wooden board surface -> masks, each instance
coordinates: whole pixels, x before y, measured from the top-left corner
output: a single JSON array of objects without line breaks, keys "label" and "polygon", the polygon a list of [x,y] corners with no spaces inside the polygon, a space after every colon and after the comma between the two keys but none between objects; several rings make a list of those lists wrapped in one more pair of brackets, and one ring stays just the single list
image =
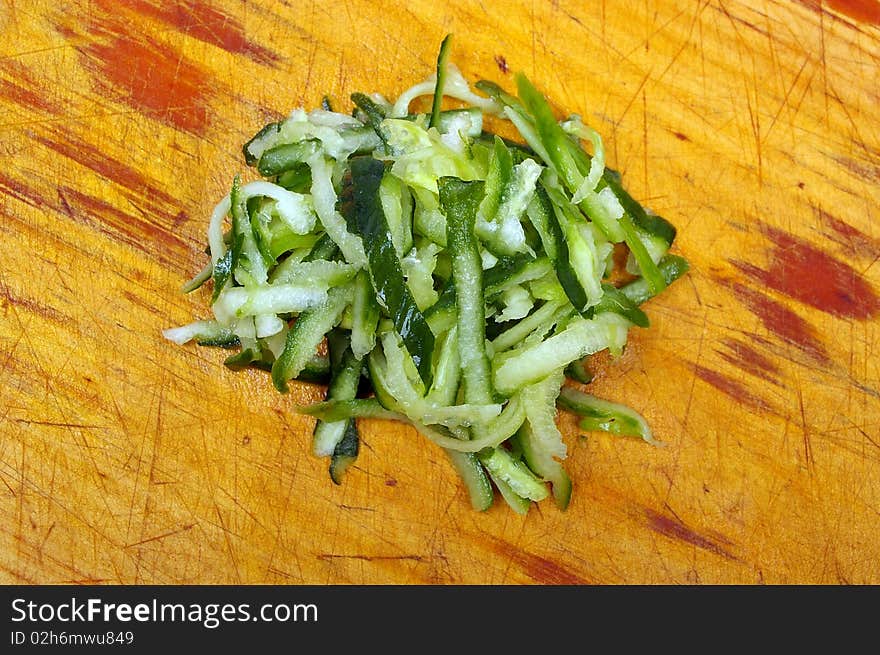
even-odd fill
[{"label": "wooden board surface", "polygon": [[[880,7],[873,0],[568,2],[210,2],[206,0],[4,0],[0,7],[0,371],[0,581],[16,583],[641,583],[880,582]],[[548,502],[521,519],[499,502],[487,513],[474,513],[442,453],[411,430],[380,421],[366,423],[363,454],[342,488],[330,484],[325,464],[307,453],[311,422],[291,412],[291,404],[320,397],[320,388],[302,385],[283,398],[262,374],[228,372],[217,350],[173,347],[159,330],[206,314],[205,295],[182,296],[176,291],[201,265],[207,216],[236,173],[245,171],[239,145],[265,122],[329,96],[342,103],[356,90],[395,94],[430,73],[437,46],[447,31],[455,34],[454,60],[470,80],[486,77],[512,87],[512,72],[522,69],[561,109],[580,113],[607,138],[609,158],[633,194],[680,227],[676,250],[692,261],[692,273],[647,307],[653,329],[634,332],[624,357],[600,365],[595,393],[633,405],[647,417],[665,448],[595,434],[580,439],[572,421],[563,419],[575,492],[571,508],[562,514]]]}]

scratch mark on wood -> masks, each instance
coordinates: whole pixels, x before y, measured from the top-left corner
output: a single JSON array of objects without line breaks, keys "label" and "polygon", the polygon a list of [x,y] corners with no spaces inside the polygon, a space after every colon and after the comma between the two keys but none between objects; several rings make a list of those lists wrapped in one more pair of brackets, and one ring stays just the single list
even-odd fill
[{"label": "scratch mark on wood", "polygon": [[525,551],[507,542],[494,538],[489,542],[494,551],[517,565],[524,573],[537,582],[544,584],[563,585],[581,585],[590,583],[580,575],[573,572],[561,565],[545,558]]},{"label": "scratch mark on wood", "polygon": [[267,533],[270,532],[269,527],[259,520],[259,518],[248,507],[241,503],[237,496],[229,493],[227,490],[221,487],[219,490],[223,493],[254,522],[254,524],[265,530]]},{"label": "scratch mark on wood", "polygon": [[[784,108],[788,106],[789,99],[808,63],[810,63],[811,59],[808,55],[804,60],[797,73],[786,91],[784,96],[765,133],[764,138],[767,139],[775,126]],[[800,102],[796,107],[800,108]],[[797,111],[795,111],[796,116]]]},{"label": "scratch mark on wood", "polygon": [[649,168],[648,159],[649,161],[648,148],[648,127],[647,108],[646,91],[642,90],[643,108],[643,136],[643,154],[644,176],[644,183],[643,192],[646,196],[649,193],[648,188]]},{"label": "scratch mark on wood", "polygon": [[810,438],[810,429],[807,422],[802,388],[797,384],[797,392],[803,439],[804,453],[805,463],[811,472],[815,463],[812,452],[812,446]]},{"label": "scratch mark on wood", "polygon": [[411,554],[403,555],[376,555],[354,554],[320,553],[316,557],[320,560],[348,559],[365,561],[369,562],[376,561],[410,560],[420,562],[430,561],[433,556]]},{"label": "scratch mark on wood", "polygon": [[[32,135],[33,140],[61,155],[93,171],[103,178],[110,181],[131,192],[132,196],[152,201],[150,210],[164,213],[171,223],[176,216],[180,203],[177,199],[156,186],[143,172],[120,160],[112,157],[107,151],[101,150],[84,140],[64,126],[59,126],[46,136],[39,134]],[[174,207],[172,212],[162,205],[169,205]]]},{"label": "scratch mark on wood", "polygon": [[272,573],[283,577],[288,579],[299,580],[301,579],[285,571],[283,571],[275,567],[270,566],[267,570],[268,573]]},{"label": "scratch mark on wood", "polygon": [[91,586],[106,583],[117,582],[119,581],[108,578],[84,577],[83,578],[65,579],[56,581],[54,584],[63,585],[72,585]]},{"label": "scratch mark on wood", "polygon": [[[762,142],[759,107],[759,98],[757,88],[755,88],[755,109],[752,108],[751,96],[747,87],[745,93],[749,115],[756,146],[756,155],[757,167],[758,185],[763,187],[763,165]],[[754,85],[757,85],[757,75],[753,74],[752,80]]]},{"label": "scratch mark on wood", "polygon": [[698,364],[693,364],[692,367],[696,376],[737,401],[760,411],[771,411],[769,404],[761,398],[757,396],[739,382],[717,371]]},{"label": "scratch mark on wood", "polygon": [[9,304],[17,306],[32,314],[39,316],[44,319],[59,324],[65,324],[70,321],[70,317],[62,312],[53,307],[44,304],[34,299],[26,298],[12,292],[5,284],[0,294]]},{"label": "scratch mark on wood", "polygon": [[616,119],[615,124],[619,126],[623,121],[629,110],[641,93],[647,82],[651,77],[653,70],[649,70],[642,79],[620,116]]},{"label": "scratch mark on wood", "polygon": [[173,530],[129,544],[125,545],[124,548],[130,548],[165,539],[166,538],[189,530],[195,525],[191,524],[186,524],[180,528]]},{"label": "scratch mark on wood", "polygon": [[68,187],[63,187],[65,195],[71,204],[72,218],[165,264],[179,263],[181,257],[189,251],[189,245],[175,233],[166,228],[144,217],[138,217],[122,211],[110,203]]},{"label": "scratch mark on wood", "polygon": [[856,424],[849,419],[847,419],[852,426],[871,444],[876,448],[880,449],[880,442],[876,441],[867,431],[860,426]]},{"label": "scratch mark on wood", "polygon": [[5,476],[0,475],[0,479],[9,491],[13,498],[17,497],[17,494],[14,488],[7,481],[5,477]]},{"label": "scratch mark on wood", "polygon": [[53,421],[19,418],[13,419],[14,422],[30,425],[39,425],[49,427],[60,427],[68,429],[107,429],[107,426],[96,424],[75,423],[69,422]]},{"label": "scratch mark on wood", "polygon": [[[847,120],[850,126],[850,133],[848,136],[852,144],[858,146],[868,156],[869,160],[876,162],[877,154],[869,149],[866,142],[861,133],[862,118],[854,117],[850,108],[850,103],[842,100],[835,87],[829,82],[826,94],[826,100],[833,98],[837,103]],[[872,171],[876,174],[879,169],[870,167],[866,170]],[[857,172],[858,175],[868,178],[864,172]]]},{"label": "scratch mark on wood", "polygon": [[43,553],[47,542],[55,527],[56,523],[52,522],[46,532],[43,538],[40,542],[36,549],[37,550],[38,558],[42,564],[43,557]]},{"label": "scratch mark on wood", "polygon": [[726,559],[734,561],[742,561],[725,548],[711,539],[697,533],[676,518],[672,518],[659,513],[649,508],[644,508],[644,514],[648,521],[648,526],[655,531],[670,538],[679,540],[720,556]]},{"label": "scratch mark on wood", "polygon": [[[103,532],[100,526],[90,521],[90,517],[79,513],[61,501],[65,499],[49,494],[43,489],[35,484],[27,475],[23,459],[16,472],[19,476],[19,498],[23,497],[25,489],[44,500],[49,504],[58,508],[78,524],[85,526],[95,535],[103,539],[113,549],[121,547],[110,535]],[[85,575],[76,566],[56,559],[50,556],[46,556],[52,561],[64,568],[80,575]]]},{"label": "scratch mark on wood", "polygon": [[36,209],[41,209],[46,208],[48,204],[42,194],[28,186],[19,180],[13,179],[0,170],[0,193],[11,197]]},{"label": "scratch mark on wood", "polygon": [[[694,30],[698,22],[701,21],[702,15],[712,0],[705,0],[705,2],[700,2],[697,9],[693,14],[687,34],[682,40],[681,46],[675,52],[666,66],[655,79],[655,82],[658,82],[664,78],[667,73],[680,57],[683,52],[690,46]],[[673,20],[677,19],[684,12],[679,12]]]},{"label": "scratch mark on wood", "polygon": [[[831,231],[824,231],[824,235],[847,249],[847,254],[852,253],[866,257],[880,257],[880,242],[864,233],[847,222],[814,205],[814,213]],[[880,180],[880,170],[878,170],[878,180]],[[864,277],[864,270],[860,274]]]},{"label": "scratch mark on wood", "polygon": [[238,563],[236,558],[231,540],[231,533],[226,525],[219,507],[215,500],[214,505],[215,511],[226,542],[227,552],[237,584],[242,584],[242,578],[239,570]]},{"label": "scratch mark on wood", "polygon": [[721,341],[730,352],[718,351],[719,355],[728,362],[761,379],[766,380],[777,385],[781,385],[775,377],[780,373],[777,364],[750,346],[742,341],[731,338],[726,338]]},{"label": "scratch mark on wood", "polygon": [[[51,46],[19,51],[5,56],[0,56],[0,61],[6,61],[36,55],[56,52],[73,47],[71,44],[67,43],[60,44]],[[62,33],[62,35],[67,36],[67,35]]]},{"label": "scratch mark on wood", "polygon": [[[759,76],[756,69],[754,53],[738,28],[737,23],[743,24],[748,28],[767,36],[760,28],[742,17],[733,15],[723,3],[719,2],[719,8],[730,24],[739,45],[737,53],[739,59],[743,85],[749,120],[755,144],[756,169],[759,186],[763,186],[763,160],[760,118],[760,98],[757,85]],[[751,74],[746,69],[743,52],[748,53],[751,65]],[[754,93],[754,108],[751,100]]]},{"label": "scratch mark on wood", "polygon": [[820,1],[819,21],[820,31],[820,55],[822,72],[823,88],[823,98],[825,114],[825,122],[828,126],[830,117],[829,106],[828,79],[826,45],[825,11],[821,11],[821,0]]},{"label": "scratch mark on wood", "polygon": [[[843,166],[857,177],[868,182],[873,184],[880,183],[880,165],[872,162],[863,163],[852,157],[840,155],[832,155],[832,159]],[[853,138],[856,144],[863,144],[860,138]]]},{"label": "scratch mark on wood", "polygon": [[0,98],[6,98],[26,109],[56,114],[61,113],[60,109],[49,99],[46,89],[41,87],[40,79],[34,77],[32,70],[19,61],[10,59],[0,59],[0,72],[5,77],[0,77]]}]

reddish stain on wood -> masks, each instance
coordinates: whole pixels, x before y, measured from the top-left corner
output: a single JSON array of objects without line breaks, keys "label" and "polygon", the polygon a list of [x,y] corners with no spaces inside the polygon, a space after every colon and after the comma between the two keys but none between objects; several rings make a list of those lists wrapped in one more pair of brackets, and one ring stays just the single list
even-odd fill
[{"label": "reddish stain on wood", "polygon": [[0,96],[5,98],[27,109],[51,113],[58,113],[58,109],[49,99],[45,90],[41,86],[30,70],[20,62],[12,59],[0,60]]},{"label": "reddish stain on wood", "polygon": [[880,242],[865,234],[861,231],[842,220],[823,210],[817,208],[815,211],[824,224],[830,229],[825,233],[828,237],[845,248],[850,252],[873,259],[880,255]]},{"label": "reddish stain on wood", "polygon": [[825,4],[837,12],[848,16],[858,21],[869,23],[875,25],[880,25],[880,3],[876,0],[825,0]]},{"label": "reddish stain on wood", "polygon": [[28,312],[40,316],[49,321],[60,324],[66,324],[70,322],[70,317],[55,308],[37,301],[33,299],[24,297],[15,293],[6,285],[0,286],[0,294],[8,303],[22,308]]},{"label": "reddish stain on wood", "polygon": [[866,320],[880,313],[880,298],[860,274],[847,264],[832,257],[824,251],[781,230],[765,226],[766,232],[773,244],[769,268],[765,270],[747,262],[736,260],[730,262],[753,280],[803,303],[837,317]]},{"label": "reddish stain on wood", "polygon": [[789,308],[757,291],[739,283],[734,283],[730,286],[737,298],[751,310],[761,321],[764,327],[788,343],[797,347],[818,363],[825,365],[829,364],[830,360],[824,347],[819,340],[815,330],[808,322]]},{"label": "reddish stain on wood", "polygon": [[696,376],[743,405],[746,405],[760,411],[770,411],[770,406],[762,399],[754,394],[741,383],[721,373],[698,364],[693,364],[693,369]]},{"label": "reddish stain on wood", "polygon": [[67,40],[72,42],[78,37],[80,36],[76,24],[67,24],[63,21],[55,24],[54,27],[57,32]]},{"label": "reddish stain on wood", "polygon": [[[163,194],[158,189],[154,189],[144,174],[132,167],[111,157],[107,153],[100,150],[95,146],[81,139],[77,135],[65,130],[58,130],[49,137],[42,134],[34,134],[32,138],[36,141],[65,157],[93,171],[109,181],[129,190],[144,194],[148,193]],[[171,197],[166,195],[162,200],[171,201]]]},{"label": "reddish stain on wood", "polygon": [[207,108],[210,92],[206,82],[209,78],[209,74],[170,46],[145,35],[126,34],[124,29],[110,21],[104,21],[93,28],[93,32],[106,34],[106,38],[96,38],[83,48],[88,68],[99,76],[98,84],[102,91],[118,94],[116,99],[181,131],[202,137],[207,127]]},{"label": "reddish stain on wood", "polygon": [[48,204],[42,195],[22,182],[11,177],[0,169],[0,196],[7,196],[15,199],[37,209],[42,209],[48,206]]},{"label": "reddish stain on wood", "polygon": [[123,288],[122,294],[129,302],[163,319],[163,321],[167,321],[167,314],[162,307],[153,301],[146,299],[141,295]]},{"label": "reddish stain on wood", "polygon": [[841,156],[834,156],[833,159],[855,175],[857,177],[872,183],[880,182],[880,166],[875,164],[858,160],[851,157]]},{"label": "reddish stain on wood", "polygon": [[719,543],[694,531],[678,519],[657,512],[649,508],[645,508],[644,512],[650,528],[659,533],[670,538],[679,540],[733,561],[739,561],[737,557],[731,553]]},{"label": "reddish stain on wood", "polygon": [[779,373],[779,368],[774,362],[744,342],[729,337],[722,342],[730,352],[719,351],[719,355],[730,363],[759,378],[776,383],[775,378]]},{"label": "reddish stain on wood", "polygon": [[880,3],[876,0],[800,0],[801,3],[817,11],[821,11],[825,8],[830,9],[839,14],[844,15],[858,22],[876,25],[880,25]]},{"label": "reddish stain on wood", "polygon": [[550,585],[580,585],[589,584],[589,582],[557,563],[542,557],[527,552],[509,543],[495,539],[491,541],[496,552],[522,569],[524,573],[537,582]]},{"label": "reddish stain on wood", "polygon": [[837,218],[831,214],[823,210],[819,209],[817,212],[821,219],[836,233],[840,236],[845,238],[849,241],[856,239],[868,238],[864,233],[845,222]]},{"label": "reddish stain on wood", "polygon": [[51,133],[51,137],[36,133],[32,138],[57,153],[91,170],[105,179],[122,187],[152,214],[163,218],[169,226],[179,225],[183,221],[178,208],[179,202],[169,194],[159,188],[140,171],[111,157],[106,153],[67,130],[57,129]]},{"label": "reddish stain on wood", "polygon": [[105,201],[68,187],[62,187],[60,191],[71,209],[70,217],[92,228],[96,227],[103,233],[120,242],[128,245],[159,261],[169,264],[176,264],[180,262],[181,256],[189,250],[188,245],[181,238],[159,225],[145,218],[124,211]]},{"label": "reddish stain on wood", "polygon": [[185,0],[174,2],[168,2],[164,0],[97,0],[97,4],[108,12],[118,12],[120,5],[127,7],[139,14],[161,23],[200,41],[213,45],[233,54],[243,55],[256,62],[267,65],[277,63],[281,58],[269,49],[249,39],[242,24],[233,17],[212,4],[197,0]]}]

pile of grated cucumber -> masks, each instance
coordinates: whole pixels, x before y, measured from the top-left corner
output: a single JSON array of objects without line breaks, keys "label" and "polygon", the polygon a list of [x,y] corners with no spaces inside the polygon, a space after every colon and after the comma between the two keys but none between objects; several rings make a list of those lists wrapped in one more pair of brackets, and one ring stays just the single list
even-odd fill
[{"label": "pile of grated cucumber", "polygon": [[[488,81],[476,83],[477,94],[448,59],[449,36],[441,44],[436,73],[392,102],[377,94],[352,94],[352,113],[333,112],[328,101],[311,113],[298,108],[285,120],[265,126],[243,148],[245,159],[264,179],[243,184],[238,177],[213,212],[207,234],[210,262],[183,290],[190,293],[212,279],[212,318],[164,331],[170,341],[238,349],[225,362],[230,368],[257,367],[268,371],[276,388],[285,393],[291,380],[327,383],[326,401],[296,409],[317,418],[311,451],[330,460],[330,477],[338,484],[359,451],[358,417],[405,421],[444,450],[463,480],[474,508],[485,511],[493,501],[494,489],[519,514],[551,494],[561,510],[569,504],[572,484],[562,465],[567,449],[556,423],[558,407],[578,415],[580,428],[654,440],[645,420],[633,410],[581,391],[591,378],[585,359],[603,349],[619,355],[631,327],[649,327],[641,305],[682,275],[689,267],[683,258],[668,253],[676,228],[635,201],[622,187],[620,175],[606,167],[602,138],[575,114],[559,122],[544,96],[522,75],[516,76],[517,96]],[[486,129],[489,122],[511,125],[520,138],[506,140]],[[434,97],[429,111],[417,113],[410,109],[420,96]],[[443,109],[442,98],[451,98],[455,108]]]}]

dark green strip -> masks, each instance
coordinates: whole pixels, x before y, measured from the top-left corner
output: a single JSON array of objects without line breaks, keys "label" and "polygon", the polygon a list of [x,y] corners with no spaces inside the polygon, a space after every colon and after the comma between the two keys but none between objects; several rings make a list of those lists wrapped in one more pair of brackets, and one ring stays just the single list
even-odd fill
[{"label": "dark green strip", "polygon": [[366,252],[371,280],[377,299],[389,314],[398,333],[411,356],[426,387],[431,387],[431,360],[434,344],[434,336],[424,316],[418,307],[405,281],[400,263],[395,250],[387,220],[384,214],[379,196],[379,187],[385,172],[385,163],[368,156],[359,156],[351,160],[350,203],[345,202],[344,211],[351,231],[361,236]]},{"label": "dark green strip", "polygon": [[341,485],[343,476],[348,468],[356,461],[359,453],[359,446],[360,440],[355,420],[349,420],[342,439],[336,447],[331,457],[331,461],[329,467],[329,474],[333,482],[338,485]]},{"label": "dark green strip", "polygon": [[436,69],[436,80],[431,114],[429,122],[429,127],[436,127],[439,119],[440,112],[446,77],[447,63],[451,41],[451,34],[447,34],[441,43],[438,55]]},{"label": "dark green strip", "polygon": [[384,109],[363,93],[352,93],[351,98],[352,102],[367,116],[368,122],[382,142],[387,148],[387,135],[382,125],[382,121],[386,118]]},{"label": "dark green strip", "polygon": [[269,177],[281,174],[302,164],[317,151],[320,142],[310,139],[291,144],[282,144],[267,150],[261,156],[258,163],[258,169],[261,175]]},{"label": "dark green strip", "polygon": [[237,174],[234,179],[230,195],[232,220],[231,241],[229,248],[221,259],[215,264],[212,276],[214,285],[212,297],[212,303],[216,301],[238,264],[243,242],[243,235],[240,228],[241,221],[246,218],[246,208],[240,198],[240,178]]},{"label": "dark green strip", "polygon": [[[675,255],[667,255],[662,258],[658,264],[658,268],[665,281],[666,285],[669,285],[686,273],[689,269],[689,263],[682,257]],[[656,295],[643,277],[621,287],[619,291],[635,304],[640,305]]]},{"label": "dark green strip", "polygon": [[247,165],[252,166],[256,165],[259,159],[250,152],[250,147],[255,141],[259,140],[273,132],[277,133],[280,132],[282,122],[274,122],[266,125],[262,128],[247,142],[243,146],[242,151]]},{"label": "dark green strip", "polygon": [[327,422],[332,422],[356,418],[378,418],[396,420],[401,419],[401,414],[385,409],[377,398],[365,398],[363,399],[341,400],[331,400],[318,402],[296,408],[299,413],[311,416]]},{"label": "dark green strip", "polygon": [[602,298],[598,304],[590,309],[590,314],[593,315],[604,312],[609,312],[616,313],[626,318],[638,327],[647,328],[650,324],[648,317],[636,304],[620,290],[607,283],[603,283],[602,288],[604,292]]},{"label": "dark green strip", "polygon": [[312,249],[303,260],[304,262],[323,260],[332,260],[338,251],[338,247],[329,235],[325,233],[321,237],[315,244]]},{"label": "dark green strip", "polygon": [[312,184],[311,169],[307,164],[301,163],[294,166],[282,173],[277,178],[276,183],[286,189],[298,193],[309,193]]},{"label": "dark green strip", "polygon": [[635,225],[653,235],[660,237],[671,246],[677,234],[676,228],[668,221],[661,216],[647,213],[643,206],[636,201],[623,187],[620,181],[620,174],[615,171],[606,168],[603,177],[603,181],[612,191],[618,199],[626,213],[630,215]]}]

